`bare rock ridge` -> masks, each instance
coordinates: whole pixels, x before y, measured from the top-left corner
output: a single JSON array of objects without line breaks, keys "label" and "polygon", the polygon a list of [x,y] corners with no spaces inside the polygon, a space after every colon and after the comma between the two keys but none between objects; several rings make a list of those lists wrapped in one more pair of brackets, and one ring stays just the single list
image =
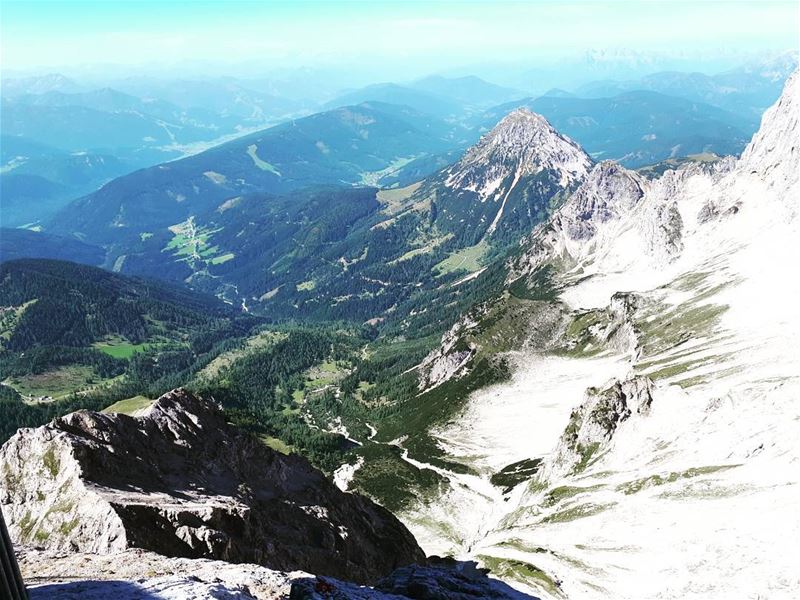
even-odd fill
[{"label": "bare rock ridge", "polygon": [[278,454],[253,437],[228,424],[217,405],[179,389],[160,397],[142,417],[77,411],[37,429],[22,429],[0,449],[0,502],[14,542],[57,551],[74,551],[104,554],[139,548],[174,557],[204,558],[253,563],[280,570],[300,570],[364,583],[374,581],[401,566],[425,561],[425,556],[410,533],[391,513],[362,496],[342,492],[301,457]]}]

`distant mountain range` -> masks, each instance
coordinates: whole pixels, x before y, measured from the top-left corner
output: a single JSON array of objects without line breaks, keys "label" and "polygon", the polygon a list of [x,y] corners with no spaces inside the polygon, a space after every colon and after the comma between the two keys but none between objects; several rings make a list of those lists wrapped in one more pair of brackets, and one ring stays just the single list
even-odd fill
[{"label": "distant mountain range", "polygon": [[77,195],[88,193],[105,183],[131,170],[132,166],[129,162],[111,155],[87,152],[71,152],[49,146],[21,137],[2,134],[0,138],[0,161],[4,165],[0,170],[0,197],[2,201],[2,213],[0,223],[6,227],[37,223],[53,214]]},{"label": "distant mountain range", "polygon": [[406,105],[419,111],[443,118],[461,118],[467,114],[518,98],[526,97],[524,92],[496,85],[474,76],[451,78],[440,76],[429,76],[404,85],[393,83],[376,84],[349,91],[328,102],[325,107],[329,108],[372,101]]},{"label": "distant mountain range", "polygon": [[442,118],[458,118],[463,111],[463,106],[445,97],[393,83],[384,83],[371,85],[364,88],[347,92],[322,106],[327,109],[367,102],[378,102],[398,104],[408,106],[420,112]]},{"label": "distant mountain range", "polygon": [[[79,233],[81,238],[107,246],[106,265],[124,273],[184,281],[253,310],[283,317],[304,316],[369,320],[395,305],[399,312],[411,312],[425,294],[480,270],[492,257],[501,256],[525,232],[546,218],[559,199],[582,180],[593,161],[581,148],[555,131],[544,119],[525,110],[513,112],[454,164],[413,185],[383,192],[371,187],[330,186],[347,175],[352,183],[365,184],[365,173],[348,169],[367,168],[374,160],[395,161],[409,144],[427,140],[429,150],[441,149],[443,142],[367,105],[321,113],[180,161],[134,173],[67,207],[49,230],[64,235]],[[346,164],[330,164],[330,177],[318,146],[323,142],[337,157],[350,156]],[[315,154],[314,171],[302,172],[297,165],[310,164]],[[305,153],[306,162],[277,150]],[[254,154],[262,162],[269,160],[269,168],[254,165]],[[313,180],[327,182],[327,186],[308,187]],[[428,121],[411,112],[422,126]]]},{"label": "distant mountain range", "polygon": [[750,128],[755,129],[764,110],[776,101],[782,90],[784,81],[798,66],[798,56],[796,52],[789,52],[766,61],[733,69],[713,75],[696,72],[663,71],[628,80],[602,80],[586,83],[576,88],[575,94],[580,97],[592,98],[609,97],[636,90],[651,91],[717,106],[734,113],[750,124]]},{"label": "distant mountain range", "polygon": [[4,205],[3,226],[14,226],[38,222],[51,215],[68,201],[93,191],[109,180],[134,170],[176,158],[228,136],[238,135],[245,129],[268,125],[284,117],[303,112],[297,102],[281,100],[237,87],[185,81],[161,82],[152,86],[128,84],[144,95],[136,96],[112,88],[88,89],[63,76],[55,74],[36,78],[4,79],[0,125],[2,129],[2,172],[0,176]]},{"label": "distant mountain range", "polygon": [[714,106],[654,92],[642,91],[630,91],[608,98],[585,99],[563,94],[551,94],[537,98],[512,102],[487,111],[484,117],[484,126],[489,127],[510,110],[521,105],[543,115],[560,131],[578,141],[594,158],[613,159],[628,167],[637,167],[671,158],[709,152],[721,155],[740,153],[755,129],[750,119]]},{"label": "distant mountain range", "polygon": [[[385,186],[406,186],[458,160],[462,151],[513,109],[523,106],[544,115],[561,131],[577,141],[595,158],[612,158],[631,168],[697,154],[737,154],[755,128],[762,110],[773,101],[796,56],[788,54],[772,60],[714,75],[667,71],[629,80],[605,80],[580,86],[574,94],[555,87],[539,98],[471,76],[461,77],[430,76],[404,84],[388,83],[356,88],[323,101],[323,108],[329,109],[361,104],[408,123],[428,135],[445,141],[438,146],[423,137],[386,160],[383,152],[375,165],[344,166],[350,159],[345,151],[341,161],[322,155],[321,178],[313,174],[318,160],[314,153],[298,155],[309,175],[302,178],[310,184],[346,182]],[[220,78],[205,80],[134,77],[115,80],[112,87],[92,87],[57,74],[28,78],[4,78],[1,123],[3,133],[0,184],[4,205],[3,226],[40,225],[71,200],[87,195],[115,178],[139,169],[203,151],[259,127],[311,114],[330,93],[305,86],[303,77],[316,76],[311,72],[284,73],[282,80]],[[262,178],[252,174],[236,190],[245,193],[256,191]],[[596,64],[631,60],[631,56],[594,56]],[[353,170],[366,173],[364,181],[353,177]],[[268,186],[263,191],[274,192],[289,188]],[[346,172],[339,176],[332,172],[342,167]],[[187,197],[186,190],[173,190]]]}]

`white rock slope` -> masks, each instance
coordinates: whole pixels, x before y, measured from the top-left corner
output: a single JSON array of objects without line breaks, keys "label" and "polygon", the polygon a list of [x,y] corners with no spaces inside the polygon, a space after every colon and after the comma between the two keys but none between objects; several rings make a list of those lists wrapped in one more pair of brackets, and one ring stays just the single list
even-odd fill
[{"label": "white rock slope", "polygon": [[[545,459],[537,475],[499,498],[453,473],[454,491],[404,516],[426,550],[476,557],[546,597],[655,599],[690,598],[796,598],[800,592],[797,558],[800,553],[800,368],[797,345],[800,334],[797,300],[800,296],[798,207],[800,203],[800,75],[790,77],[780,101],[764,115],[762,126],[740,159],[723,161],[712,168],[688,167],[649,182],[607,163],[599,164],[551,222],[535,231],[520,259],[512,265],[512,280],[529,278],[546,264],[552,268],[561,301],[595,344],[594,351],[555,357],[526,354],[515,357],[518,368],[511,382],[475,393],[460,420],[436,432],[449,455],[489,477],[488,469],[532,458]],[[601,315],[611,313],[626,330],[626,343],[598,345],[609,339]],[[450,534],[473,523],[474,531]]]}]

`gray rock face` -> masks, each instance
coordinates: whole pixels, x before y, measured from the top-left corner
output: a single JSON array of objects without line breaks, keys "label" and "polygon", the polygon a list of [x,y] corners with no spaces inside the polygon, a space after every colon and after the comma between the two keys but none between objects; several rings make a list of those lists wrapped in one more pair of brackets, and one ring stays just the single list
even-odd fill
[{"label": "gray rock face", "polygon": [[654,383],[647,377],[635,377],[624,381],[616,381],[604,389],[589,388],[583,403],[572,412],[568,425],[561,437],[553,460],[549,469],[550,473],[557,472],[580,472],[590,464],[593,458],[597,456],[612,439],[618,427],[634,415],[647,416],[653,400]]},{"label": "gray rock face", "polygon": [[553,221],[564,229],[569,238],[576,240],[588,240],[596,235],[598,225],[620,217],[634,208],[645,194],[638,176],[612,161],[603,161],[594,167],[585,181],[557,214]]},{"label": "gray rock face", "polygon": [[524,250],[520,256],[509,262],[509,282],[531,273],[544,264],[561,264],[565,270],[581,259],[582,254],[604,242],[603,231],[616,223],[624,222],[639,206],[645,194],[645,182],[640,176],[611,161],[602,161],[594,166],[578,188],[554,214],[550,220],[537,227],[522,244]]},{"label": "gray rock face", "polygon": [[21,548],[20,557],[23,574],[28,582],[30,600],[140,600],[144,598],[157,598],[167,600],[196,600],[208,598],[219,600],[284,600],[288,598],[322,600],[404,600],[413,599],[472,600],[484,599],[507,600],[537,600],[531,596],[518,592],[506,584],[490,578],[471,561],[463,562],[433,557],[430,564],[401,567],[370,588],[328,577],[316,576],[300,571],[282,572],[251,564],[234,564],[204,559],[168,558],[147,551],[132,549],[113,554],[63,553]]},{"label": "gray rock face", "polygon": [[163,395],[141,418],[79,411],[36,429],[22,429],[0,449],[0,500],[13,540],[49,549],[104,553],[140,548],[175,557],[210,558],[236,562],[249,562],[281,570],[301,570],[363,582],[372,581],[403,565],[424,561],[424,554],[408,530],[389,512],[364,497],[342,492],[302,458],[279,454],[226,422],[221,411],[211,402],[179,390]]},{"label": "gray rock face", "polygon": [[603,335],[604,342],[611,348],[621,353],[629,354],[633,359],[639,355],[639,337],[640,333],[637,329],[632,318],[640,301],[638,295],[628,292],[618,292],[613,295],[607,311],[610,317],[609,323]]}]

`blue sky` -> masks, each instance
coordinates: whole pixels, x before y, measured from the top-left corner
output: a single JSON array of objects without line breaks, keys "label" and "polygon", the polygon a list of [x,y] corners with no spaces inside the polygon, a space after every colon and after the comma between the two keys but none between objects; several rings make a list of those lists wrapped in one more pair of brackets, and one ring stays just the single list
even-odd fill
[{"label": "blue sky", "polygon": [[0,0],[2,66],[7,69],[99,63],[135,64],[208,60],[224,62],[261,61],[274,65],[374,66],[383,63],[418,64],[433,69],[481,61],[521,61],[579,52],[588,48],[628,48],[640,51],[662,51],[696,53],[730,51],[740,52],[797,48],[799,12],[798,0],[741,2],[707,1],[570,2],[556,1],[504,2],[428,2],[302,1],[286,2],[120,1],[86,2],[25,0],[21,2]]}]

